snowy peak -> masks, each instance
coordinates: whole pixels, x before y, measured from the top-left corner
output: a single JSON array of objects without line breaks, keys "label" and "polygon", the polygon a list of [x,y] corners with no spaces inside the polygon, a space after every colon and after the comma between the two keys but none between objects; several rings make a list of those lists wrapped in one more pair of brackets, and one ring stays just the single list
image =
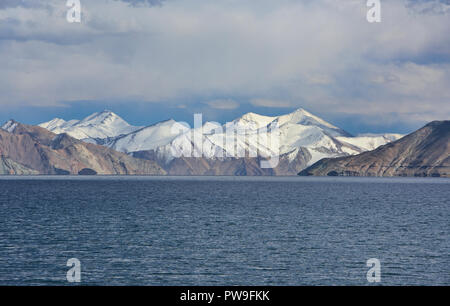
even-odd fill
[{"label": "snowy peak", "polygon": [[254,113],[251,112],[244,115],[240,118],[236,120],[236,122],[251,123],[257,124],[257,125],[261,126],[265,126],[276,120],[277,117],[273,117],[261,115]]},{"label": "snowy peak", "polygon": [[129,125],[125,120],[124,120],[116,114],[111,111],[107,110],[105,110],[101,112],[97,112],[92,114],[80,121],[77,125],[80,126],[85,126],[90,124],[93,125],[110,125],[116,123],[117,125],[117,123],[130,126]]},{"label": "snowy peak", "polygon": [[301,108],[300,108],[295,111],[289,114],[277,117],[280,125],[287,124],[297,124],[307,126],[314,126],[318,127],[322,129],[329,134],[334,137],[339,136],[351,136],[349,133],[339,128],[320,118]]},{"label": "snowy peak", "polygon": [[278,123],[278,127],[286,126],[286,128],[293,125],[310,126],[314,126],[322,129],[324,133],[334,137],[341,136],[351,136],[349,133],[333,125],[301,108],[300,108],[289,114],[278,116],[265,116],[253,113],[248,113],[233,121],[233,124],[237,124],[239,126],[247,126],[250,128],[260,128],[265,127],[272,123]]},{"label": "snowy peak", "polygon": [[58,128],[64,125],[67,122],[64,120],[59,118],[55,118],[50,121],[40,124],[39,126],[46,129],[50,130]]},{"label": "snowy peak", "polygon": [[251,130],[255,131],[262,128],[266,127],[277,118],[275,117],[265,116],[253,113],[248,113],[232,121],[225,124],[223,129],[229,129],[242,130],[240,131],[247,130]]},{"label": "snowy peak", "polygon": [[281,124],[289,122],[290,123],[302,124],[307,125],[322,125],[328,127],[328,128],[337,129],[337,127],[336,127],[322,119],[316,116],[301,108],[300,108],[295,111],[289,114],[281,116],[278,117],[280,121]]},{"label": "snowy peak", "polygon": [[111,111],[106,110],[104,111],[94,113],[81,120],[74,120],[66,121],[62,119],[56,118],[48,122],[40,124],[39,126],[58,134],[62,133],[66,133],[75,138],[85,140],[100,139],[117,136],[130,133],[142,127],[136,127],[129,124],[119,116]]}]

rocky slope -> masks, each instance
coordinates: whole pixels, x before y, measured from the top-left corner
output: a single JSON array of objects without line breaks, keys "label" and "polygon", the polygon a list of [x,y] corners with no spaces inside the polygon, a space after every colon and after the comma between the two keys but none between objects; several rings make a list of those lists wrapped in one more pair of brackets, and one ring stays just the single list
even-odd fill
[{"label": "rocky slope", "polygon": [[294,175],[304,168],[311,156],[308,151],[300,148],[293,159],[289,154],[285,154],[279,157],[279,161],[276,167],[272,168],[261,168],[261,161],[268,160],[260,157],[228,158],[205,158],[185,157],[175,158],[167,162],[163,159],[159,158],[153,150],[133,152],[131,156],[156,161],[162,165],[169,175],[209,175],[213,176],[217,175],[234,176],[255,176]]},{"label": "rocky slope", "polygon": [[338,158],[327,158],[323,159],[303,171],[298,175],[333,176],[415,176],[450,177],[450,121],[434,121],[420,129],[398,140],[382,146],[372,151],[365,152],[358,155]]},{"label": "rocky slope", "polygon": [[157,163],[132,157],[105,147],[84,142],[71,137],[65,133],[57,135],[41,127],[25,125],[10,120],[0,130],[0,174],[81,174],[85,173],[94,174],[129,174],[162,175],[166,173]]}]

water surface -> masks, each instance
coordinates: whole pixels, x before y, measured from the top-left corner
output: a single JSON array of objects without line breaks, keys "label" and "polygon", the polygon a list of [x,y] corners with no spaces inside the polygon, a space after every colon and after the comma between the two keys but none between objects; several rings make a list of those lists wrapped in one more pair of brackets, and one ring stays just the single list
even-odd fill
[{"label": "water surface", "polygon": [[367,259],[376,257],[381,261],[382,285],[450,285],[450,254],[449,219],[450,179],[395,178],[225,177],[44,177],[0,177],[0,285],[66,285],[67,259],[74,257],[81,261],[82,284],[97,285],[366,285]]}]

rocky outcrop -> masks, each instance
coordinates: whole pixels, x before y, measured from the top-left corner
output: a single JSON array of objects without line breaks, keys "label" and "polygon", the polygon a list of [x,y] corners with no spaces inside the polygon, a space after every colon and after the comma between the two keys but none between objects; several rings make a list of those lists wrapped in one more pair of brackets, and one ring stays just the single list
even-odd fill
[{"label": "rocky outcrop", "polygon": [[0,129],[0,174],[77,174],[84,169],[89,169],[103,175],[114,174],[147,175],[163,175],[167,173],[155,162],[131,157],[127,155],[102,146],[86,143],[64,134],[57,135],[41,127],[25,125],[15,122],[9,130]]},{"label": "rocky outcrop", "polygon": [[0,175],[13,175],[17,174],[20,175],[34,175],[39,174],[38,171],[28,168],[4,156],[0,156]]},{"label": "rocky outcrop", "polygon": [[406,176],[437,177],[450,177],[450,121],[434,121],[420,129],[398,140],[382,146],[372,151],[365,152],[358,155],[338,158],[329,158],[323,159],[298,174],[305,176],[313,175],[316,176]]}]

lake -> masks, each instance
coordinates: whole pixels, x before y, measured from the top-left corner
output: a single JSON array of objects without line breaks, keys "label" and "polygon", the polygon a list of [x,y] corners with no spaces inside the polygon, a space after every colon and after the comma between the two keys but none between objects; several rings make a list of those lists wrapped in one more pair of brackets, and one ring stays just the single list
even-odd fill
[{"label": "lake", "polygon": [[381,264],[381,285],[450,285],[450,179],[416,178],[211,177],[0,177],[0,285],[66,285],[67,259],[78,258],[81,264],[81,285],[368,285],[366,260],[377,257]]}]

